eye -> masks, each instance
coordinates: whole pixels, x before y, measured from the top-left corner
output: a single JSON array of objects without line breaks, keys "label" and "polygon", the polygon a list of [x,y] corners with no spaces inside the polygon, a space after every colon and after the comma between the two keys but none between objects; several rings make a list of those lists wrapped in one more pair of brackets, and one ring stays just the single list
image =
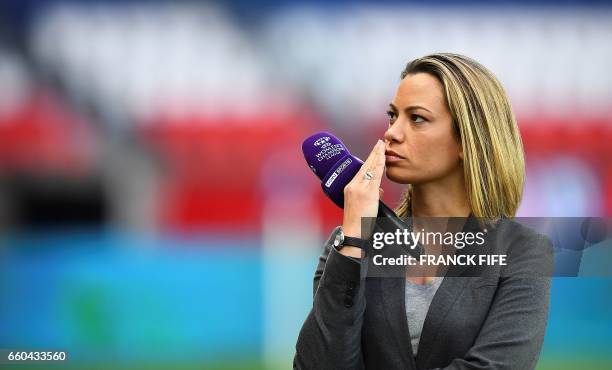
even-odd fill
[{"label": "eye", "polygon": [[390,110],[386,112],[389,118],[389,121],[392,122],[396,117],[396,113],[393,111]]},{"label": "eye", "polygon": [[417,123],[421,123],[427,121],[421,116],[416,114],[412,114],[410,117],[413,122]]}]

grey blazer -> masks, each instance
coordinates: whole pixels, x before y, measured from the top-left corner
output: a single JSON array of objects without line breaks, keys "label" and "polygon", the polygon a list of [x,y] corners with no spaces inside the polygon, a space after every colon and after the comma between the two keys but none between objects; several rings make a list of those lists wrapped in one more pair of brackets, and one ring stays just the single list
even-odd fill
[{"label": "grey blazer", "polygon": [[464,266],[454,266],[450,268],[433,298],[423,326],[416,358],[413,356],[405,308],[405,277],[376,278],[360,276],[361,263],[338,252],[331,246],[339,227],[335,229],[327,240],[314,275],[313,306],[299,333],[293,365],[294,369],[379,369],[384,370],[405,369],[496,369],[525,370],[535,368],[543,341],[549,309],[550,281],[552,274],[552,244],[548,238],[514,221],[503,220],[491,234],[498,242],[492,243],[496,253],[509,255],[508,271],[496,276],[477,273]]}]

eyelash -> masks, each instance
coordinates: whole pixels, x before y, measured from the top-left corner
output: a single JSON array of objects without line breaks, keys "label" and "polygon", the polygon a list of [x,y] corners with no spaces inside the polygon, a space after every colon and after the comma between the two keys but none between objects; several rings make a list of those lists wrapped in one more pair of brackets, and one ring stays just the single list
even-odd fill
[{"label": "eyelash", "polygon": [[[427,120],[422,116],[415,114],[411,114],[410,117],[412,121],[418,124],[423,122]],[[396,113],[393,111],[388,111],[386,112],[389,117],[389,119],[390,123],[394,121],[397,117],[396,118]],[[417,118],[418,120],[419,118],[423,120],[420,122],[416,122]]]}]

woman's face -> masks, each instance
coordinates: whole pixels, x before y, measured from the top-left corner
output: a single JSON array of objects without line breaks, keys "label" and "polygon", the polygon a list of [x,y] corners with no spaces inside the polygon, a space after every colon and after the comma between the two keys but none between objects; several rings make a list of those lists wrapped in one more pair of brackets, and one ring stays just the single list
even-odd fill
[{"label": "woman's face", "polygon": [[395,182],[405,184],[420,184],[437,181],[461,171],[461,163],[462,153],[460,141],[454,131],[451,115],[447,106],[441,83],[432,75],[425,73],[416,73],[403,78],[393,99],[388,113],[390,117],[389,127],[385,133],[386,145],[386,174],[389,179]]}]

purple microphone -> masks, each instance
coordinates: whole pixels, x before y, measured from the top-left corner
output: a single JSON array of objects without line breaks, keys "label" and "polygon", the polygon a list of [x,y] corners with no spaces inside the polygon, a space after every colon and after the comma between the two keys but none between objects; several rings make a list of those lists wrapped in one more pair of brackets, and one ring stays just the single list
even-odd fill
[{"label": "purple microphone", "polygon": [[[337,205],[343,209],[344,204],[344,188],[349,183],[359,170],[363,163],[360,159],[351,154],[343,143],[337,137],[330,133],[326,132],[319,132],[312,135],[305,140],[302,145],[302,150],[306,161],[311,169],[321,181],[321,186],[325,194]],[[386,217],[396,228],[406,228],[407,226],[395,213],[395,212],[382,202],[379,201],[378,213],[378,217]]]},{"label": "purple microphone", "polygon": [[344,196],[343,191],[345,187],[352,179],[362,166],[363,162],[358,158],[350,154],[345,145],[336,137],[330,133],[324,132],[319,132],[305,139],[302,145],[302,150],[305,158],[309,166],[318,178],[322,180],[321,185],[324,193],[337,205],[342,209],[344,205]]},{"label": "purple microphone", "polygon": [[[346,147],[337,137],[330,133],[326,132],[319,132],[312,135],[305,140],[302,145],[302,149],[304,157],[310,168],[321,181],[321,186],[325,194],[337,205],[343,209],[344,204],[344,188],[349,183],[359,170],[363,163],[360,159],[351,154]],[[377,226],[384,230],[406,229],[408,226],[396,215],[394,211],[379,200],[378,217],[384,217],[384,219],[377,220]],[[407,251],[410,254],[417,259],[422,252],[422,246]]]}]

